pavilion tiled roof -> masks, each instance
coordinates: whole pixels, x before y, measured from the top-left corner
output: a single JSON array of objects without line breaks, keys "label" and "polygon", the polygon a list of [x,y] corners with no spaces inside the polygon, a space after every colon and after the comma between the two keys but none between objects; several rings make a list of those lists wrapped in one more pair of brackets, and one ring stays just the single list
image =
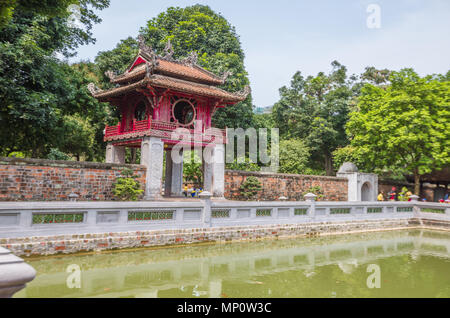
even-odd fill
[{"label": "pavilion tiled roof", "polygon": [[122,75],[116,76],[111,72],[105,73],[116,87],[105,91],[98,89],[92,83],[88,85],[88,89],[94,97],[100,100],[106,100],[111,97],[116,97],[131,91],[148,86],[170,89],[175,92],[179,92],[220,99],[225,103],[236,103],[244,100],[249,93],[250,88],[246,87],[243,92],[233,93],[228,92],[216,86],[224,84],[227,76],[231,73],[226,72],[222,78],[204,69],[197,65],[197,56],[194,52],[189,56],[181,60],[175,60],[172,58],[173,52],[170,41],[164,50],[165,56],[160,56],[156,55],[151,48],[146,45],[142,39],[140,39],[139,52],[133,62]]},{"label": "pavilion tiled roof", "polygon": [[113,75],[111,71],[105,73],[116,87],[105,91],[96,88],[94,84],[89,84],[88,88],[93,96],[100,100],[106,100],[111,97],[116,97],[131,91],[147,86],[164,88],[179,92],[220,99],[225,103],[236,103],[244,100],[247,96],[249,92],[249,87],[246,87],[243,92],[233,93],[228,92],[216,86],[224,84],[227,76],[231,73],[226,72],[223,77],[219,77],[197,65],[197,55],[193,53],[189,56],[181,60],[176,60],[172,59],[173,51],[169,41],[164,51],[166,55],[162,56],[156,55],[151,48],[146,45],[142,39],[140,39],[140,48],[137,56],[129,67],[126,72],[118,76]]},{"label": "pavilion tiled roof", "polygon": [[150,86],[170,89],[174,91],[221,99],[225,102],[236,103],[245,100],[249,92],[247,89],[242,92],[235,93],[231,93],[217,87],[198,83],[191,82],[167,76],[156,74],[145,76],[142,80],[126,85],[114,88],[104,91],[98,90],[93,92],[94,97],[100,100],[105,100],[110,97],[115,97],[136,89],[142,87]]},{"label": "pavilion tiled roof", "polygon": [[[184,79],[200,83],[214,85],[224,85],[224,78],[221,78],[214,74],[196,65],[189,65],[183,64],[177,61],[168,61],[158,57],[154,66],[153,64],[153,72],[158,74],[170,76],[175,78]],[[146,63],[143,63],[136,66],[131,70],[126,72],[121,75],[111,78],[111,83],[117,84],[124,83],[141,79],[146,75]]]}]

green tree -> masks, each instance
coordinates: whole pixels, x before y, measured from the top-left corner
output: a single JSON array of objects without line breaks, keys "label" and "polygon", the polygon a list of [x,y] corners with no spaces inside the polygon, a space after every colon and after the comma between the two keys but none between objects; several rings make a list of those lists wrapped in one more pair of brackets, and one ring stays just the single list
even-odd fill
[{"label": "green tree", "polygon": [[67,7],[71,4],[75,4],[79,5],[80,1],[74,0],[6,0],[2,0],[0,3],[0,28],[6,25],[12,18],[15,11],[18,11],[26,13],[32,13],[37,14],[48,17],[52,17],[65,15],[67,12]]},{"label": "green tree", "polygon": [[419,77],[413,69],[404,69],[399,72],[392,72],[389,79],[392,84],[387,87],[379,87],[369,84],[365,85],[360,96],[358,105],[359,111],[352,112],[347,126],[348,132],[351,137],[351,145],[356,148],[365,160],[366,163],[378,168],[391,167],[403,169],[414,175],[415,183],[414,193],[419,195],[421,175],[437,170],[450,163],[449,149],[450,145],[450,81],[444,77],[432,76]]},{"label": "green tree", "polygon": [[183,176],[186,182],[192,182],[195,186],[200,187],[203,183],[203,174],[201,160],[197,153],[194,151],[187,151],[182,155],[184,156],[183,171]]},{"label": "green tree", "polygon": [[254,163],[247,157],[245,157],[243,162],[242,163],[235,159],[234,162],[225,164],[226,169],[232,170],[249,171],[260,171],[260,166],[257,165],[259,164]]},{"label": "green tree", "polygon": [[[355,163],[359,170],[366,170],[365,167],[366,162],[364,160],[363,156],[359,153],[359,149],[350,145],[346,145],[348,146],[338,148],[332,153],[333,157],[333,162],[335,170],[339,169],[340,166],[345,162],[350,162]],[[373,169],[369,170],[373,171]]]},{"label": "green tree", "polygon": [[79,161],[81,155],[92,156],[93,144],[94,146],[95,130],[91,123],[88,119],[77,114],[73,115],[67,115],[63,117],[63,124],[58,135],[60,136],[61,140],[59,149],[66,153],[70,153],[76,157],[77,161]]},{"label": "green tree", "polygon": [[262,188],[261,181],[260,183],[259,179],[253,176],[248,176],[242,183],[240,187],[241,195],[241,196],[247,200],[252,200],[258,193]]},{"label": "green tree", "polygon": [[[3,26],[0,35],[0,125],[9,128],[0,130],[0,154],[5,155],[15,151],[21,151],[32,157],[46,157],[51,148],[59,148],[57,134],[64,122],[64,115],[71,115],[75,112],[67,105],[73,105],[76,101],[78,88],[74,87],[68,65],[55,58],[55,54],[59,53],[65,56],[72,56],[74,48],[80,45],[94,42],[91,32],[92,24],[101,21],[90,8],[102,9],[110,3],[106,0],[85,0],[76,2],[80,7],[80,21],[84,27],[75,27],[69,23],[68,18],[71,13],[63,9],[59,15],[54,14],[44,15],[39,13],[40,9],[30,10],[21,9],[24,2],[28,3],[30,8],[39,6],[38,1],[18,1],[11,16]],[[79,104],[78,109],[88,106]]]},{"label": "green tree", "polygon": [[[111,109],[108,103],[101,103],[91,95],[86,86],[91,82],[98,83],[99,79],[97,75],[98,69],[94,63],[82,62],[69,66],[65,64],[64,66],[66,77],[68,84],[67,92],[69,92],[61,103],[65,116],[76,116],[85,123],[79,127],[84,127],[85,134],[89,130],[92,135],[82,142],[83,146],[81,148],[74,143],[71,153],[76,154],[75,150],[77,149],[79,155],[83,155],[86,161],[103,161],[105,157],[105,144],[103,140],[103,132],[105,124],[112,125],[116,124],[115,113]],[[76,130],[67,130],[68,136],[78,134]],[[67,145],[66,137],[57,141],[58,143]],[[77,138],[75,135],[69,138]]]},{"label": "green tree", "polygon": [[273,119],[280,130],[280,136],[284,139],[290,139],[294,138],[303,140],[309,148],[311,155],[310,162],[313,169],[321,168],[325,170],[327,175],[333,175],[332,152],[339,147],[345,146],[348,142],[345,127],[351,106],[354,101],[355,93],[352,88],[355,78],[347,78],[346,67],[335,61],[332,64],[332,71],[328,74],[321,72],[315,77],[309,76],[305,79],[300,72],[295,73],[289,87],[280,88],[280,101],[275,104],[272,113]]},{"label": "green tree", "polygon": [[364,72],[362,73],[360,77],[362,81],[363,82],[367,82],[374,85],[381,85],[388,84],[390,75],[393,72],[387,69],[379,70],[374,67],[366,67]]},{"label": "green tree", "polygon": [[108,88],[112,87],[110,80],[105,74],[106,71],[112,71],[116,74],[122,74],[132,61],[132,60],[137,54],[139,50],[139,45],[137,40],[132,37],[128,37],[118,43],[114,49],[107,51],[100,51],[95,58],[95,62],[98,68],[98,75],[103,87]]},{"label": "green tree", "polygon": [[51,148],[49,153],[47,157],[47,159],[54,160],[70,160],[70,156],[56,148]]},{"label": "green tree", "polygon": [[132,169],[125,169],[121,172],[121,176],[117,178],[113,185],[112,192],[119,200],[124,201],[136,201],[140,195],[145,191],[141,189],[141,185],[137,178]]},{"label": "green tree", "polygon": [[304,174],[308,171],[307,167],[309,159],[309,149],[303,141],[294,139],[289,140],[281,140],[279,147],[279,172],[285,173],[300,174]]}]

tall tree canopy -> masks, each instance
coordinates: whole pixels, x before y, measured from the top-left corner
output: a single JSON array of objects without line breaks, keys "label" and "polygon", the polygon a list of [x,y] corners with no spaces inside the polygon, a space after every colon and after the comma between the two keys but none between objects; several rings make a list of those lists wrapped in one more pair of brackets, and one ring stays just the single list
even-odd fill
[{"label": "tall tree canopy", "polygon": [[384,87],[367,84],[363,87],[358,105],[358,110],[351,113],[347,128],[351,139],[351,143],[360,158],[375,168],[392,167],[405,170],[415,176],[415,195],[420,193],[420,179],[421,175],[450,164],[450,82],[448,76],[428,76],[421,78],[411,69],[404,69],[398,72],[392,72],[389,78],[391,85]]},{"label": "tall tree canopy", "polygon": [[[73,50],[80,45],[94,42],[91,32],[92,24],[101,21],[91,9],[103,9],[109,4],[109,0],[82,0],[78,1],[65,1],[65,5],[76,2],[80,7],[80,27],[74,26],[68,18],[72,12],[63,9],[40,13],[46,10],[40,6],[52,2],[48,1],[43,4],[37,1],[17,1],[11,16],[3,26],[0,35],[0,126],[9,128],[0,131],[0,154],[7,155],[14,151],[20,151],[33,157],[45,157],[52,148],[64,148],[64,139],[61,134],[62,130],[70,133],[70,129],[63,129],[66,124],[72,125],[74,119],[73,115],[78,112],[84,115],[88,112],[98,111],[101,107],[96,100],[89,96],[85,86],[87,79],[81,78],[82,74],[66,63],[61,62],[54,55],[58,53],[67,56],[73,56]],[[80,156],[79,150],[73,155]],[[26,2],[27,8],[22,7]],[[92,119],[98,115],[92,115]]]},{"label": "tall tree canopy", "polygon": [[25,13],[32,13],[44,16],[50,17],[61,16],[67,13],[67,7],[71,4],[77,4],[80,2],[76,0],[2,0],[0,3],[0,29],[4,26],[11,20],[14,13],[18,11]]},{"label": "tall tree canopy", "polygon": [[[157,52],[162,53],[166,44],[170,39],[174,50],[174,58],[186,57],[192,52],[196,52],[201,66],[217,74],[221,74],[229,70],[232,74],[225,83],[224,89],[234,92],[242,89],[249,84],[248,75],[244,66],[244,54],[237,34],[234,27],[221,15],[204,5],[195,5],[183,8],[171,7],[147,22],[146,26],[141,28],[140,33],[148,44]],[[100,52],[95,60],[102,74],[107,70],[111,70],[117,73],[123,72],[138,51],[137,41],[133,38],[124,39],[111,51]],[[234,106],[218,110],[214,116],[213,121],[216,126],[222,128],[226,126],[235,128],[239,127],[246,128],[253,125],[252,99],[250,95],[246,100]],[[107,77],[102,78],[107,86]]]},{"label": "tall tree canopy", "polygon": [[284,139],[290,139],[294,138],[303,140],[311,152],[310,167],[319,170],[325,170],[327,175],[333,175],[332,153],[335,149],[348,143],[345,127],[353,98],[355,94],[352,88],[352,79],[347,79],[346,68],[336,61],[332,63],[332,71],[328,74],[321,72],[316,76],[309,76],[305,79],[300,72],[295,73],[289,87],[282,87],[280,91],[281,99],[273,106],[273,118],[276,124],[280,129],[280,136]]}]

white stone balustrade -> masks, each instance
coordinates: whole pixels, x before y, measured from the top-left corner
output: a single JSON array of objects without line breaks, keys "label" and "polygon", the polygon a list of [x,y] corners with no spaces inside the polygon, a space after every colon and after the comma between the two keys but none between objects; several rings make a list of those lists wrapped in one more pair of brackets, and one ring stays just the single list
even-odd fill
[{"label": "white stone balustrade", "polygon": [[315,201],[312,196],[305,201],[236,201],[214,200],[204,191],[200,200],[196,201],[186,200],[175,201],[105,202],[96,201],[92,202],[0,202],[0,246],[3,238],[77,234],[167,229],[177,229],[234,226],[246,226],[280,224],[293,224],[317,222],[337,222],[346,221],[423,218],[450,222],[450,204],[413,201],[407,202],[376,201],[366,202],[336,202]]}]

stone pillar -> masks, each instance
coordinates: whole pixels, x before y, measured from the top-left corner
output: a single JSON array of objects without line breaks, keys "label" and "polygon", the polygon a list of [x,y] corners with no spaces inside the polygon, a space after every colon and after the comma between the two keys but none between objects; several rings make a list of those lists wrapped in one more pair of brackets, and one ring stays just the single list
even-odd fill
[{"label": "stone pillar", "polygon": [[211,193],[207,191],[204,191],[199,194],[200,199],[204,202],[203,215],[203,222],[205,227],[210,227],[211,225],[211,199],[212,195]]},{"label": "stone pillar", "polygon": [[171,150],[166,152],[166,159],[165,182],[165,190],[164,192],[165,196],[182,196],[183,174],[183,152],[182,148],[179,152]]},{"label": "stone pillar", "polygon": [[146,180],[144,200],[153,200],[161,198],[161,188],[163,165],[164,144],[161,138],[153,137],[144,137],[141,146],[141,164],[147,166],[146,176]]},{"label": "stone pillar", "polygon": [[308,215],[312,218],[315,219],[315,206],[317,195],[316,195],[312,193],[308,193],[304,195],[305,201],[309,203],[310,204],[309,209]]},{"label": "stone pillar", "polygon": [[169,196],[171,195],[172,185],[173,165],[172,157],[171,155],[171,151],[166,151],[165,171],[164,193],[165,196]]},{"label": "stone pillar", "polygon": [[225,158],[224,144],[219,144],[215,146],[213,151],[212,176],[212,192],[214,197],[224,198],[225,189],[224,179],[225,169],[225,163],[224,156]]},{"label": "stone pillar", "polygon": [[173,150],[170,151],[170,155],[172,159],[172,165],[171,188],[171,196],[182,196],[183,178],[183,149],[180,149],[178,154],[177,151],[173,151]]},{"label": "stone pillar", "polygon": [[224,144],[219,144],[214,146],[211,150],[211,157],[208,161],[203,158],[202,166],[203,170],[204,185],[203,190],[208,191],[212,193],[214,197],[223,198],[225,189],[224,183],[225,163],[224,157],[225,157]]},{"label": "stone pillar", "polygon": [[121,146],[115,146],[111,144],[113,143],[108,143],[106,149],[106,163],[117,163],[124,164],[125,162],[125,147]]},{"label": "stone pillar", "polygon": [[113,154],[114,146],[110,143],[108,143],[106,149],[106,155],[105,162],[108,163],[113,163],[114,161],[114,152]]},{"label": "stone pillar", "polygon": [[203,157],[202,161],[203,177],[203,191],[205,191],[212,192],[213,178],[213,165],[212,163],[208,163]]},{"label": "stone pillar", "polygon": [[115,147],[114,155],[115,153],[114,161],[115,163],[124,164],[125,162],[125,147],[123,146],[115,146],[114,149]]},{"label": "stone pillar", "polygon": [[183,162],[179,163],[173,163],[172,170],[172,186],[171,195],[174,196],[182,196],[183,180]]},{"label": "stone pillar", "polygon": [[14,255],[8,250],[0,246],[0,298],[9,298],[13,296],[13,294],[24,288],[28,282],[32,281],[35,278],[36,272],[34,268],[27,264],[20,258]]},{"label": "stone pillar", "polygon": [[[409,198],[411,199],[410,203],[411,202],[413,206],[413,212],[415,217],[419,217],[420,209],[420,208],[417,204],[419,197],[419,196],[412,194]],[[420,221],[422,225],[422,221],[420,219]]]}]

